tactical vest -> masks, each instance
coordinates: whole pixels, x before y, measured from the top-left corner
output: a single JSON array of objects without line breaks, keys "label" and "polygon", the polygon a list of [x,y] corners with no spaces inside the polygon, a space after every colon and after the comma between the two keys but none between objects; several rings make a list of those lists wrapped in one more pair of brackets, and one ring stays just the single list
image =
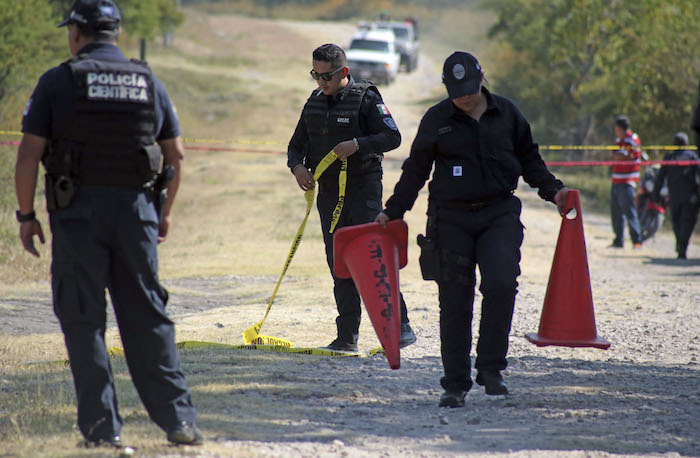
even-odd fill
[{"label": "tactical vest", "polygon": [[[309,138],[308,151],[306,157],[305,165],[313,171],[319,163],[338,143],[367,135],[360,128],[359,120],[361,103],[367,90],[371,88],[378,93],[377,89],[370,82],[360,81],[353,84],[344,94],[341,100],[329,109],[326,96],[319,90],[314,91],[304,107],[302,114]],[[381,172],[381,161],[382,155],[374,152],[359,152],[348,157],[348,176],[361,175]],[[323,173],[322,180],[332,180],[336,181],[340,171],[340,162],[336,161]]]},{"label": "tactical vest", "polygon": [[64,62],[72,74],[74,94],[74,109],[66,128],[51,140],[49,153],[44,163],[48,174],[66,176],[83,184],[126,187],[139,187],[152,179],[159,166],[160,157],[154,155],[151,146],[155,141],[156,120],[155,109],[155,87],[151,72],[145,63],[137,60],[125,61],[106,61],[92,59],[85,55],[81,55]]}]

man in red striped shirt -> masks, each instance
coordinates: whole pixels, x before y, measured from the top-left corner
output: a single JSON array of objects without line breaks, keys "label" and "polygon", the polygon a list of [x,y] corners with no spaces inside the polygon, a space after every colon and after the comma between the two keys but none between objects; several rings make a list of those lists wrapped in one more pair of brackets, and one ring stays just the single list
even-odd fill
[{"label": "man in red striped shirt", "polygon": [[626,218],[629,227],[630,237],[635,248],[641,247],[641,230],[635,203],[635,188],[640,176],[641,142],[637,134],[630,129],[631,123],[627,116],[620,115],[615,118],[615,133],[617,137],[616,142],[618,149],[613,151],[612,160],[618,162],[612,166],[611,209],[612,224],[615,236],[611,246],[617,248],[622,248],[624,244],[624,223]]}]

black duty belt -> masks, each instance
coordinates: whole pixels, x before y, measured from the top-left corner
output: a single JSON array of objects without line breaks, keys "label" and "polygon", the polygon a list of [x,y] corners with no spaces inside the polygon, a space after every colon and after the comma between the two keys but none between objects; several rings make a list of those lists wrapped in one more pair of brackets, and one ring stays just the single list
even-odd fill
[{"label": "black duty belt", "polygon": [[116,174],[109,176],[82,176],[77,181],[84,186],[92,186],[115,187],[140,190],[139,189],[147,189],[152,184],[153,180],[144,182],[143,178],[137,176]]},{"label": "black duty belt", "polygon": [[[360,183],[365,183],[375,181],[381,181],[383,173],[380,169],[380,171],[374,171],[363,173],[352,174],[348,173],[347,183],[354,186]],[[318,181],[319,186],[324,192],[327,191],[338,190],[339,187],[337,175],[326,177],[322,175]]]},{"label": "black duty belt", "polygon": [[498,203],[512,196],[513,195],[513,191],[508,192],[508,193],[494,197],[476,201],[445,201],[437,203],[438,207],[462,210],[467,211],[476,211]]}]

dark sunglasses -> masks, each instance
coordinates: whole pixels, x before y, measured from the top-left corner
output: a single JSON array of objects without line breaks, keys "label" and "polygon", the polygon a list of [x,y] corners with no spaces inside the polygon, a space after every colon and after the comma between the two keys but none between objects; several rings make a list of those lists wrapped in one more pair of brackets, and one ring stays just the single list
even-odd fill
[{"label": "dark sunglasses", "polygon": [[319,73],[312,69],[310,72],[310,74],[313,79],[318,81],[320,77],[321,78],[325,81],[327,82],[331,81],[331,80],[333,76],[344,68],[344,66],[341,67],[331,72]]}]

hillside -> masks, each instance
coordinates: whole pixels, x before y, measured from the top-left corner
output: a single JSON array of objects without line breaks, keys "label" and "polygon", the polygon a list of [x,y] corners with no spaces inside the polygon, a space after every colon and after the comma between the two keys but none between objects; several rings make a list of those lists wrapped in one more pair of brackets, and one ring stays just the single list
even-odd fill
[{"label": "hillside", "polygon": [[[505,376],[511,395],[491,398],[477,385],[468,395],[465,409],[438,409],[441,368],[437,285],[421,280],[415,236],[424,232],[427,195],[425,188],[406,220],[409,226],[408,266],[401,271],[401,288],[419,341],[401,352],[401,369],[393,372],[382,357],[337,358],[221,348],[184,348],[180,354],[207,443],[202,448],[166,446],[162,432],[149,420],[130,381],[124,358],[112,358],[124,426],[123,439],[140,456],[355,456],[367,457],[442,456],[586,457],[700,455],[699,359],[700,245],[692,245],[687,262],[673,260],[673,239],[664,232],[639,250],[608,249],[611,235],[608,218],[582,208],[597,333],[613,344],[607,351],[588,348],[536,347],[523,339],[526,333],[537,332],[561,220],[556,210],[523,184],[516,194],[523,200],[525,236],[520,284]],[[328,41],[344,44],[354,24],[264,20],[188,9],[186,22],[176,36],[172,49],[151,51],[149,61],[177,104],[186,138],[225,141],[238,151],[190,149],[205,143],[187,142],[184,181],[174,209],[171,233],[159,250],[161,279],[171,294],[168,312],[176,323],[177,340],[241,345],[241,332],[261,319],[305,210],[304,198],[285,165],[284,151],[306,97],[315,86],[308,74],[312,49]],[[37,261],[12,246],[13,263],[0,272],[0,452],[20,456],[96,456],[96,451],[79,449],[70,369],[60,362],[66,358],[63,338],[52,310],[49,277],[50,239]],[[313,208],[304,237],[262,331],[294,342],[297,347],[324,347],[334,338],[336,311],[316,212]],[[442,95],[439,70],[447,49],[428,40],[418,70],[381,91],[403,134],[403,143],[385,162],[384,195],[390,195],[424,109]],[[379,345],[369,319],[363,314],[359,346],[363,352]],[[106,334],[108,347],[122,347],[111,309]],[[473,327],[477,335],[481,296],[477,290]],[[38,217],[48,232],[46,214]],[[24,364],[37,361],[61,364]]]}]

